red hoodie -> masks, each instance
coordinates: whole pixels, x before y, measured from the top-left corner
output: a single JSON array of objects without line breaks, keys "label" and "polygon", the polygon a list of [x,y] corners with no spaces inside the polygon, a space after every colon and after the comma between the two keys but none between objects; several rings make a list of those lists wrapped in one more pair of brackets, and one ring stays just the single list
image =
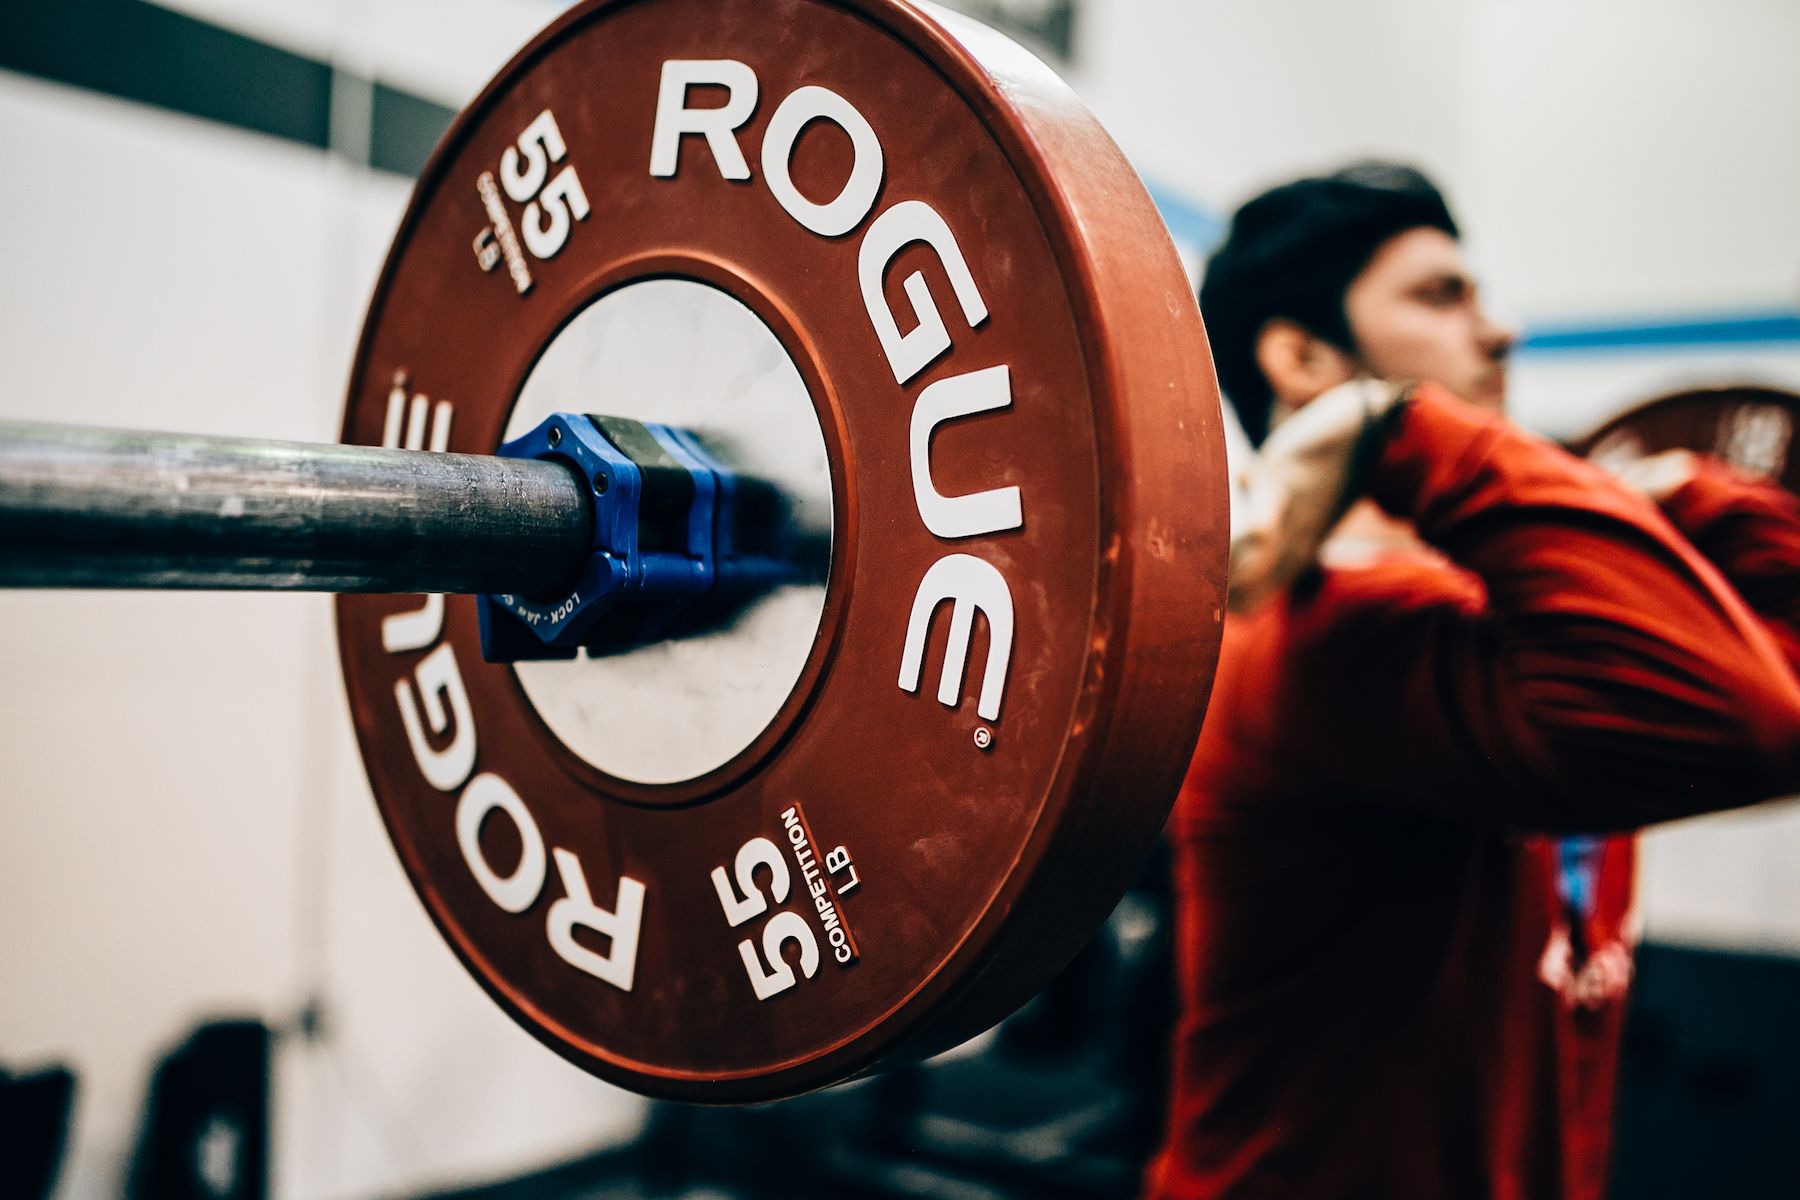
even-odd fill
[{"label": "red hoodie", "polygon": [[[1554,841],[1544,833],[1618,830],[1779,795],[1800,766],[1800,688],[1773,640],[1729,583],[1648,501],[1549,444],[1426,385],[1405,410],[1371,475],[1371,496],[1438,550],[1312,573],[1251,617],[1229,621],[1207,721],[1169,828],[1175,848],[1180,988],[1169,1133],[1146,1179],[1150,1197],[1582,1199],[1602,1196],[1624,985],[1632,852],[1629,838]],[[1670,502],[1675,519],[1716,531],[1728,572],[1753,535],[1732,541],[1715,509],[1748,516],[1708,488],[1744,491],[1710,469]],[[1768,580],[1800,581],[1800,521],[1780,553],[1758,548]]]}]

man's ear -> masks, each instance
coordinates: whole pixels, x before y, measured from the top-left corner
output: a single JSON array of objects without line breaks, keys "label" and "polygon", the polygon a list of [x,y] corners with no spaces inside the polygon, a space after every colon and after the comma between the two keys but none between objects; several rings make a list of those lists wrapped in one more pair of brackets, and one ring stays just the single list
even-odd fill
[{"label": "man's ear", "polygon": [[1329,389],[1354,378],[1357,366],[1349,355],[1295,322],[1278,318],[1267,323],[1258,334],[1255,349],[1257,364],[1269,382],[1277,405],[1291,410],[1307,403]]}]

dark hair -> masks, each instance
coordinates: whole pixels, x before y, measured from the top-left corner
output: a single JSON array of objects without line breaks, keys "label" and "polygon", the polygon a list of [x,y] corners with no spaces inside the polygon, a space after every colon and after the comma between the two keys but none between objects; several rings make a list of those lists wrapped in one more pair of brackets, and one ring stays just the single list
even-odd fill
[{"label": "dark hair", "polygon": [[1305,178],[1271,189],[1246,202],[1234,215],[1225,241],[1209,257],[1198,296],[1222,388],[1233,403],[1251,441],[1259,444],[1267,433],[1273,397],[1270,385],[1254,358],[1257,338],[1269,321],[1284,317],[1350,354],[1357,352],[1344,308],[1344,295],[1381,245],[1395,235],[1417,227],[1432,227],[1458,237],[1458,230],[1439,191],[1422,173],[1408,166],[1373,161],[1354,164],[1326,176]]}]

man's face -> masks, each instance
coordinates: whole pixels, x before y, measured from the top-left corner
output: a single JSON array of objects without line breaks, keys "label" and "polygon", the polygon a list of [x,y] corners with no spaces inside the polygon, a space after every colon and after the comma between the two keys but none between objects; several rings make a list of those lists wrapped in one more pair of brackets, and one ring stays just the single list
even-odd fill
[{"label": "man's face", "polygon": [[1516,338],[1513,330],[1492,320],[1481,305],[1478,290],[1456,240],[1438,229],[1421,227],[1397,235],[1383,244],[1346,292],[1345,309],[1363,369],[1378,378],[1434,380],[1469,402],[1498,412],[1504,408],[1507,356]]}]

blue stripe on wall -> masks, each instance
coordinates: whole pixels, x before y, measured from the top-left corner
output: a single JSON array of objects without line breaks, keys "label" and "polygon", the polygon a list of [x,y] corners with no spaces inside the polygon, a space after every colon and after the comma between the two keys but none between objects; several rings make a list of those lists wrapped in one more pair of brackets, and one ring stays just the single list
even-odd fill
[{"label": "blue stripe on wall", "polygon": [[1204,257],[1224,236],[1227,221],[1219,214],[1187,199],[1174,189],[1150,179],[1143,179],[1145,186],[1162,216],[1173,239],[1185,249],[1190,249]]},{"label": "blue stripe on wall", "polygon": [[1800,310],[1759,310],[1640,322],[1550,323],[1529,325],[1518,347],[1521,352],[1585,352],[1636,349],[1664,349],[1764,345],[1800,346]]}]

